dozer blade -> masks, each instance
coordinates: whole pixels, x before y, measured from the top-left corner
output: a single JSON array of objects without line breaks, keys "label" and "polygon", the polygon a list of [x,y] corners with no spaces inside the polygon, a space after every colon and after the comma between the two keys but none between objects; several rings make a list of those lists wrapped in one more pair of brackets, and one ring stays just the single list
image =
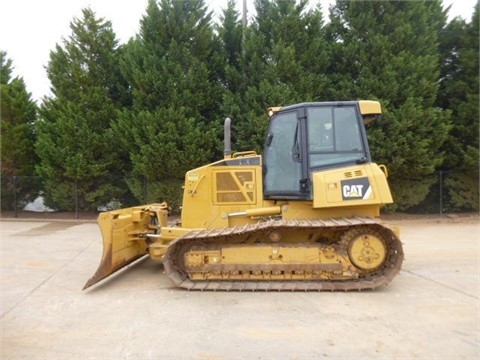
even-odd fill
[{"label": "dozer blade", "polygon": [[94,275],[88,280],[83,289],[84,290],[95,284],[147,254],[148,239],[146,234],[154,234],[158,232],[159,226],[158,215],[166,217],[166,204],[153,204],[155,205],[142,206],[101,213],[98,218],[98,224],[100,228],[103,240],[103,251],[100,263]]}]

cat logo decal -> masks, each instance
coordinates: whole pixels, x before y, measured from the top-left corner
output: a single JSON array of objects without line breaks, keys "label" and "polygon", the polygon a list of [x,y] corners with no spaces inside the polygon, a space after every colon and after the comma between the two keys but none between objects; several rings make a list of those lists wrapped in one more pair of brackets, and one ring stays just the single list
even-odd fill
[{"label": "cat logo decal", "polygon": [[342,180],[341,182],[342,196],[343,200],[354,200],[369,199],[372,193],[372,190],[367,176],[362,178],[359,178],[346,180]]}]

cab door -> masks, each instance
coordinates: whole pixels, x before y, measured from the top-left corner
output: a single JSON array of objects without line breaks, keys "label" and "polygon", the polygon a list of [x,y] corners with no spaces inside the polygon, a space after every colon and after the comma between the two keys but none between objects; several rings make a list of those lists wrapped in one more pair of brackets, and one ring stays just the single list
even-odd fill
[{"label": "cab door", "polygon": [[300,122],[297,115],[297,111],[291,111],[278,114],[271,119],[266,141],[264,153],[264,194],[265,198],[278,199],[297,199],[306,198],[301,188],[302,172],[302,149],[300,141],[301,137],[301,129]]}]

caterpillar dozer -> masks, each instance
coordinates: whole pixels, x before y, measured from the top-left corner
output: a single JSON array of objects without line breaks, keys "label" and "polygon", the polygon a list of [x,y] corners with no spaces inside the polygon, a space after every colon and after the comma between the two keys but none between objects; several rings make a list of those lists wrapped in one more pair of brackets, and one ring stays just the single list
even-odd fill
[{"label": "caterpillar dozer", "polygon": [[103,239],[103,253],[98,269],[85,285],[86,289],[140,258],[148,255],[163,262],[165,273],[176,286],[190,290],[254,291],[259,290],[343,291],[373,289],[389,283],[400,270],[404,255],[397,229],[389,227],[379,220],[381,206],[393,202],[387,181],[387,167],[372,162],[364,125],[382,115],[379,101],[353,101],[304,103],[268,109],[270,120],[262,156],[253,151],[232,153],[230,139],[230,119],[226,118],[224,159],[186,172],[180,221],[172,225],[168,223],[169,206],[165,203],[150,204],[100,213],[98,220]]}]

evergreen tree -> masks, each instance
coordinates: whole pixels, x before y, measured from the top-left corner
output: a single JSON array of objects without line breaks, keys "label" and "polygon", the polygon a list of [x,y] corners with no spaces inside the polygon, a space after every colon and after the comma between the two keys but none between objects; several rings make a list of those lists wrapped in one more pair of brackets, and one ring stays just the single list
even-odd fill
[{"label": "evergreen tree", "polygon": [[[328,62],[328,54],[323,32],[323,22],[320,8],[307,10],[307,1],[281,0],[256,0],[255,5],[257,15],[252,25],[244,30],[243,44],[238,63],[236,79],[243,79],[242,83],[232,82],[234,86],[227,89],[224,99],[223,111],[233,117],[235,133],[237,137],[237,147],[242,150],[251,149],[259,151],[263,148],[264,137],[267,126],[266,111],[268,107],[288,105],[296,102],[324,100],[329,82],[325,76]],[[226,15],[222,28],[227,29]]]},{"label": "evergreen tree", "polygon": [[241,73],[240,60],[242,53],[242,39],[244,34],[242,24],[240,20],[240,15],[235,7],[235,0],[229,0],[226,8],[220,18],[220,23],[217,27],[221,44],[223,68],[220,68],[221,80],[225,90],[229,90],[232,92],[240,91],[243,83],[243,78]]},{"label": "evergreen tree", "polygon": [[34,126],[37,115],[37,108],[26,88],[23,78],[19,77],[12,78],[13,64],[12,60],[7,58],[7,52],[0,51],[0,109],[1,145],[1,208],[11,210],[16,205],[24,205],[35,198],[38,193],[38,181],[33,177],[35,164],[37,160],[34,150],[35,135]]},{"label": "evergreen tree", "polygon": [[124,185],[116,185],[113,178],[120,173],[122,165],[117,158],[117,142],[111,130],[111,124],[116,121],[118,109],[128,102],[128,95],[119,78],[118,49],[117,41],[110,22],[97,18],[90,8],[82,10],[82,18],[73,20],[70,25],[72,32],[69,38],[63,40],[63,46],[58,45],[50,54],[50,59],[47,69],[48,78],[51,82],[54,98],[45,98],[40,110],[41,120],[37,123],[38,137],[36,149],[41,161],[36,170],[44,177],[47,205],[58,209],[71,210],[76,207],[80,210],[94,210],[122,196]]},{"label": "evergreen tree", "polygon": [[479,3],[477,2],[471,22],[467,23],[459,18],[453,19],[444,30],[441,35],[442,66],[441,77],[441,89],[439,101],[439,106],[452,111],[452,123],[453,127],[448,140],[443,148],[447,159],[441,169],[446,172],[446,188],[449,195],[447,210],[457,211],[462,210],[479,210],[479,71]]},{"label": "evergreen tree", "polygon": [[167,200],[176,210],[180,203],[181,185],[186,171],[211,161],[217,144],[219,125],[218,113],[221,90],[219,68],[220,57],[218,40],[215,35],[211,23],[211,16],[202,0],[189,1],[163,0],[158,4],[152,0],[148,3],[146,14],[141,21],[140,34],[127,44],[122,69],[131,86],[133,101],[132,107],[124,111],[118,123],[114,128],[118,138],[122,138],[122,150],[129,154],[131,164],[129,185],[138,200],[144,202],[145,180],[148,184],[146,202]]},{"label": "evergreen tree", "polygon": [[384,107],[383,126],[371,126],[368,130],[373,159],[388,165],[391,176],[389,180],[398,209],[405,210],[421,202],[436,179],[435,171],[443,162],[443,153],[439,151],[447,136],[449,129],[449,113],[439,110],[436,106],[440,66],[438,33],[446,25],[446,16],[439,0],[429,1],[339,1],[331,9],[331,23],[327,26],[332,49],[330,76],[334,85],[331,89],[331,98],[339,100],[352,99],[379,99]]}]

